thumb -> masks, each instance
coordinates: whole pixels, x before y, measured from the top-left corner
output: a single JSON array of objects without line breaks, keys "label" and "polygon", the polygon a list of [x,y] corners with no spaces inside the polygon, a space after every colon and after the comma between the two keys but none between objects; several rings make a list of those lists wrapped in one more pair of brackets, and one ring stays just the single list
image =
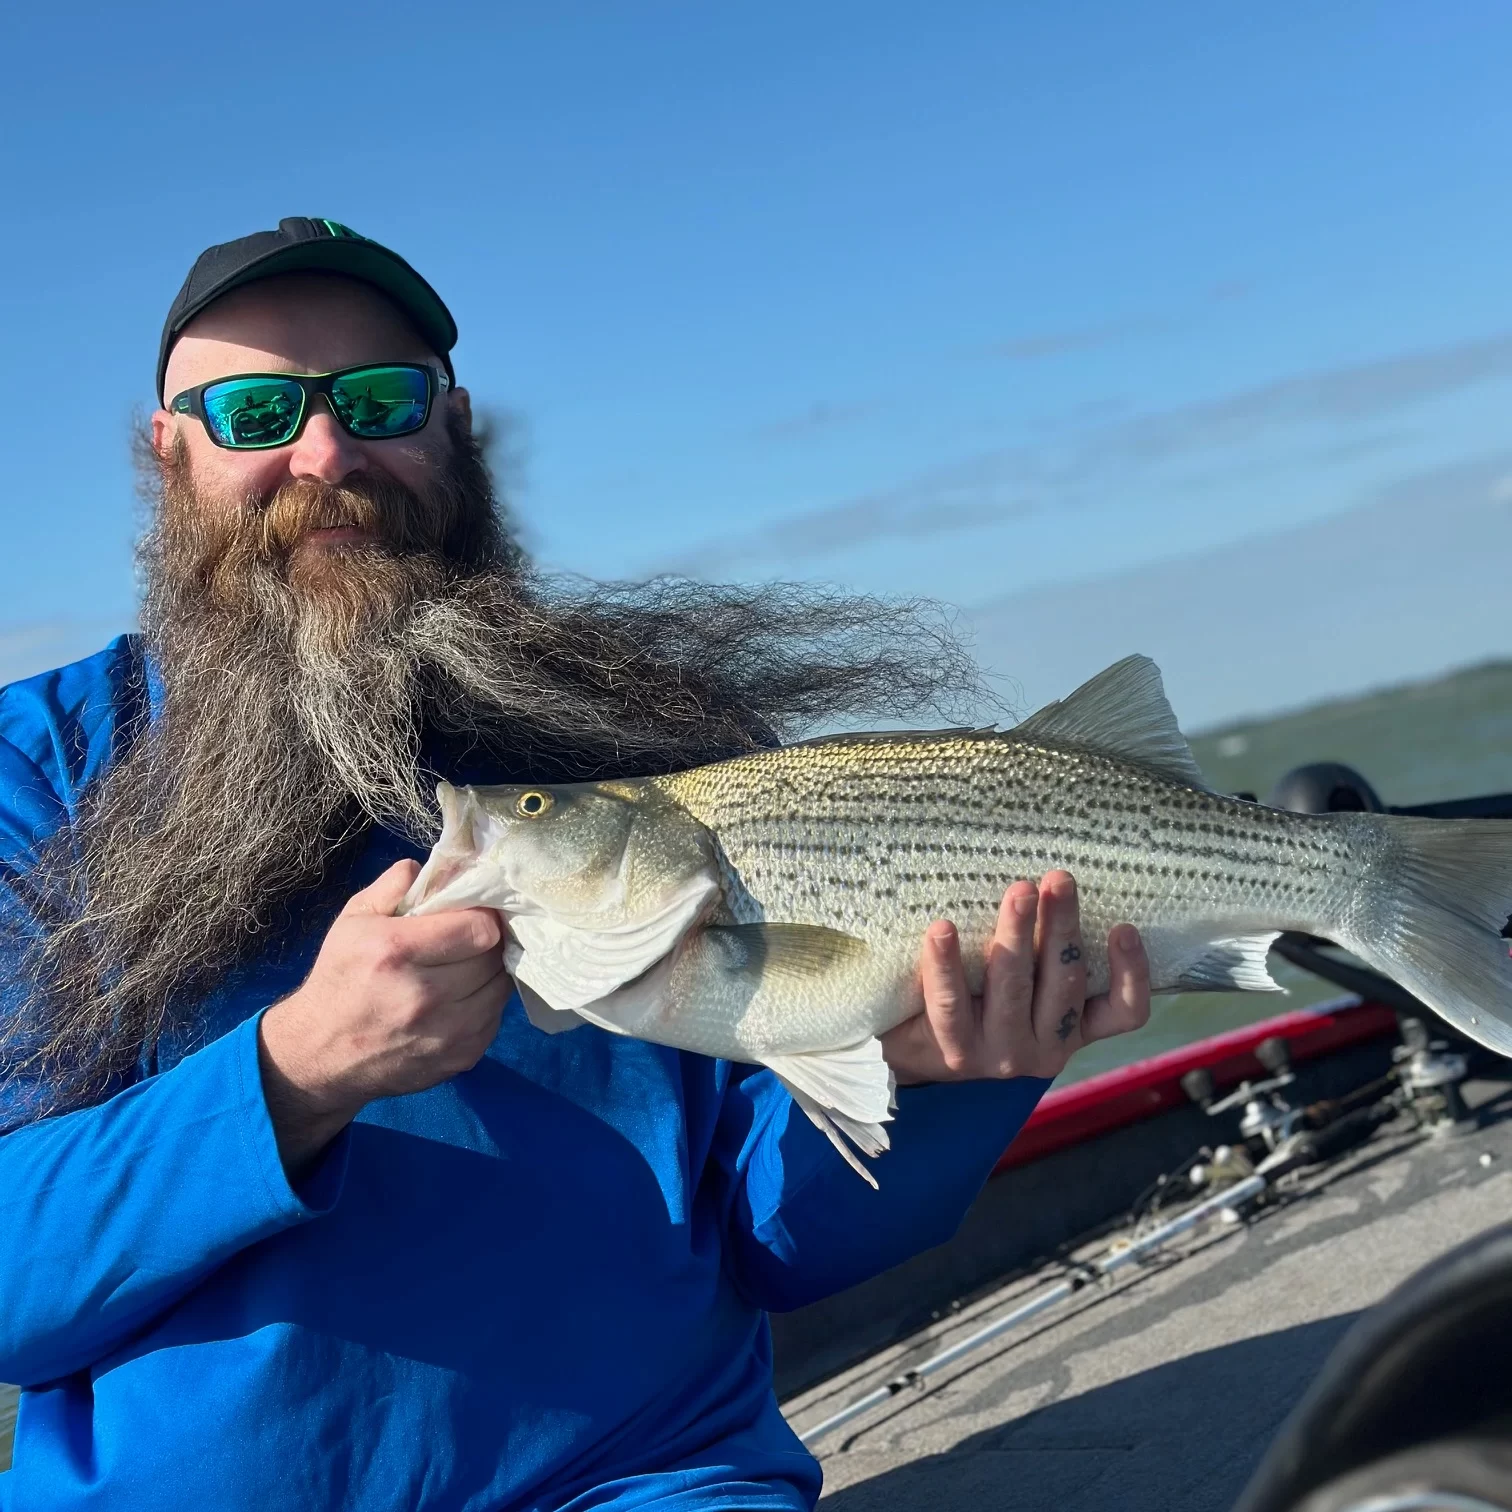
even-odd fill
[{"label": "thumb", "polygon": [[412,859],[405,859],[395,863],[364,889],[354,894],[340,912],[342,917],[362,915],[379,916],[392,916],[420,871],[420,865]]}]

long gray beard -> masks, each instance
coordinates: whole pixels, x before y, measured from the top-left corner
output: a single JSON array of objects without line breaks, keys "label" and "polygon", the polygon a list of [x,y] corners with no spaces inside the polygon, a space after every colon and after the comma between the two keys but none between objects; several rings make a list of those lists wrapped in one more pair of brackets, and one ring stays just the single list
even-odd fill
[{"label": "long gray beard", "polygon": [[[39,1084],[38,1114],[98,1099],[123,1081],[169,1029],[193,1032],[196,1003],[234,969],[335,908],[355,846],[375,823],[426,844],[435,832],[433,781],[421,754],[437,738],[517,780],[563,781],[671,770],[738,753],[860,712],[901,718],[926,706],[948,715],[982,696],[976,670],[943,616],[926,605],[872,600],[783,585],[746,589],[677,582],[608,586],[545,581],[531,574],[494,516],[481,468],[448,499],[418,500],[381,489],[297,490],[215,539],[170,466],[157,528],[144,541],[144,639],[164,682],[161,712],[90,792],[77,825],[48,845],[28,883],[28,899],[46,934],[31,954],[32,999],[2,1049]],[[379,526],[385,545],[305,558],[288,545],[305,530],[354,519]]]}]

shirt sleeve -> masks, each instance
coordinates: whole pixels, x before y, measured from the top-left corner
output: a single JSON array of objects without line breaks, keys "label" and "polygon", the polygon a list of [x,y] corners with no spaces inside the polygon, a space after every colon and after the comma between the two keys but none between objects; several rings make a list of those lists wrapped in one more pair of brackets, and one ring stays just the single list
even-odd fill
[{"label": "shirt sleeve", "polygon": [[[29,1386],[56,1379],[99,1360],[239,1250],[283,1229],[311,1220],[334,1204],[344,1177],[347,1135],[336,1140],[295,1191],[284,1174],[260,1079],[257,1015],[159,1075],[144,1078],[94,1107],[30,1123],[33,1089],[13,1068],[0,1085],[0,1379]],[[21,900],[24,878],[46,838],[72,817],[80,792],[107,762],[132,648],[122,639],[94,658],[0,691],[0,1014],[16,1015],[25,986],[24,951],[39,928]]]},{"label": "shirt sleeve", "polygon": [[0,1138],[0,1379],[29,1386],[61,1377],[101,1358],[241,1248],[328,1211],[339,1194],[345,1170],[347,1135],[339,1136],[295,1190],[284,1174],[262,1088],[257,1049],[258,1016],[178,1063],[173,1069],[128,1088],[100,1105],[23,1127]]},{"label": "shirt sleeve", "polygon": [[725,1097],[711,1153],[724,1178],[725,1249],[727,1270],[748,1300],[770,1311],[789,1311],[856,1284],[951,1237],[1005,1149],[1022,1126],[1050,1083],[1034,1077],[899,1089],[897,1111],[888,1128],[892,1148],[868,1164],[879,1185],[874,1191],[846,1164],[768,1070],[737,1067]]}]

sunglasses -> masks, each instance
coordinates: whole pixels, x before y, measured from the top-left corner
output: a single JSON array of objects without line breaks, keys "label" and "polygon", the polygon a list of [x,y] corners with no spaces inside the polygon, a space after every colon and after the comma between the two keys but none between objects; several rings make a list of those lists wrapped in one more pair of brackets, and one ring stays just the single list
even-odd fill
[{"label": "sunglasses", "polygon": [[395,364],[360,367],[319,375],[249,374],[228,376],[178,393],[168,406],[171,412],[198,417],[214,445],[230,449],[264,449],[290,444],[301,431],[314,395],[324,395],[336,420],[349,435],[368,441],[412,434],[426,426],[434,396],[449,389],[448,377],[428,365]]}]

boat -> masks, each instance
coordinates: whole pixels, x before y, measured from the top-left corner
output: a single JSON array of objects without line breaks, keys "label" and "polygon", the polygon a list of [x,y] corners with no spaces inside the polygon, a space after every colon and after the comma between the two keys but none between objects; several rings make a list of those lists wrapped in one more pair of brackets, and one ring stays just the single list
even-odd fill
[{"label": "boat", "polygon": [[[823,1464],[827,1512],[894,1512],[922,1508],[1078,1512],[1390,1512],[1398,1509],[1512,1510],[1512,1392],[1496,1342],[1512,1340],[1512,1230],[1495,1227],[1512,1212],[1512,1063],[1464,1040],[1400,987],[1308,937],[1282,936],[1277,951],[1348,993],[1050,1091],[1010,1147],[953,1239],[855,1288],[772,1321],[778,1395],[790,1423]],[[1285,777],[1271,800],[1311,811],[1384,807],[1358,772],[1321,763]],[[1512,793],[1395,810],[1444,817],[1512,817]],[[1447,1455],[1469,1492],[1423,1491],[1423,1456]],[[1404,1363],[1401,1342],[1421,1320],[1426,1346]],[[1482,1418],[1492,1425],[1475,1450],[1460,1441]],[[1339,1425],[1374,1404],[1349,1436]]]}]

